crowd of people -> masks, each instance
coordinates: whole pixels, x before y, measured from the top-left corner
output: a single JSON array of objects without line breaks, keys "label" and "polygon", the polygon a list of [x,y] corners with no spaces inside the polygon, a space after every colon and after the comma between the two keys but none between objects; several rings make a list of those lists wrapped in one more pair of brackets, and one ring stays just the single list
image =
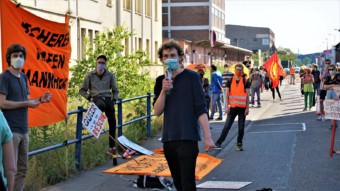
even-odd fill
[{"label": "crowd of people", "polygon": [[[232,126],[236,117],[238,117],[238,132],[236,149],[243,152],[243,141],[246,118],[250,107],[261,107],[261,93],[271,90],[273,103],[276,101],[276,94],[282,100],[279,88],[282,83],[284,76],[280,77],[280,84],[273,88],[273,81],[264,67],[250,67],[249,61],[232,65],[224,64],[224,71],[220,72],[215,65],[211,65],[211,84],[206,76],[206,69],[201,69],[194,71],[185,69],[183,63],[184,50],[174,41],[168,41],[161,46],[158,52],[158,56],[167,69],[167,73],[158,77],[154,87],[154,114],[158,116],[164,114],[162,141],[164,152],[175,186],[177,190],[196,190],[195,179],[196,160],[199,152],[198,147],[198,141],[201,140],[200,129],[202,129],[206,150],[215,149],[220,149]],[[2,146],[0,150],[0,190],[23,191],[28,159],[28,108],[35,108],[42,104],[51,102],[52,94],[48,92],[43,93],[39,98],[29,98],[29,88],[25,74],[20,71],[26,61],[26,51],[24,47],[18,44],[14,44],[7,48],[6,57],[9,68],[0,74],[0,119],[0,139]],[[106,69],[106,63],[108,58],[104,55],[99,55],[96,60],[96,69],[87,74],[80,89],[79,93],[87,100],[93,102],[105,113],[108,118],[110,139],[107,153],[116,154],[114,139],[116,130],[116,123],[114,105],[118,98],[118,90],[115,75]],[[317,106],[318,120],[324,121],[325,114],[323,104],[325,99],[339,99],[338,93],[340,80],[339,69],[326,58],[324,66],[320,71],[318,65],[314,64],[300,71],[299,75],[301,79],[301,93],[304,97],[304,106],[303,111],[311,110],[312,106]],[[209,120],[223,120],[223,113],[227,114],[226,121],[218,139],[214,141],[211,136],[209,125]],[[293,66],[289,72],[289,85],[295,85],[296,75]],[[218,111],[218,117],[214,119],[216,111]]]}]

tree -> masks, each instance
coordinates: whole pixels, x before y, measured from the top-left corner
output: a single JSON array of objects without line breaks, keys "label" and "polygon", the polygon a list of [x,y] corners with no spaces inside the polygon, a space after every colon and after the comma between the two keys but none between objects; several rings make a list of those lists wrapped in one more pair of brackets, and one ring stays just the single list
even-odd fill
[{"label": "tree", "polygon": [[93,45],[86,43],[87,50],[83,53],[86,55],[86,59],[78,60],[76,65],[71,68],[72,76],[70,80],[68,92],[69,96],[79,98],[78,92],[84,78],[87,73],[95,69],[96,66],[95,61],[97,56],[101,54],[106,55],[108,59],[107,64],[107,69],[115,74],[119,92],[119,97],[122,99],[145,94],[151,91],[152,83],[148,73],[143,68],[151,65],[151,61],[147,57],[146,53],[140,50],[124,56],[123,52],[125,47],[122,43],[127,38],[132,37],[133,34],[125,29],[121,26],[118,26],[113,29],[97,35],[93,41]]}]

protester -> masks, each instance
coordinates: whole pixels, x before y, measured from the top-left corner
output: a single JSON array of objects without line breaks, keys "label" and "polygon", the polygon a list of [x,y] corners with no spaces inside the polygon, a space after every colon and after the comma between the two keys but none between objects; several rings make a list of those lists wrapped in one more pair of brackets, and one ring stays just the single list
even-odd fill
[{"label": "protester", "polygon": [[324,115],[325,115],[324,111],[324,107],[323,103],[326,97],[327,91],[324,86],[325,79],[331,74],[328,72],[328,68],[331,63],[330,59],[326,59],[325,62],[325,66],[323,71],[322,71],[320,87],[320,98],[319,102],[320,106],[320,115],[317,119],[318,121],[322,121],[323,122],[325,120]]},{"label": "protester", "polygon": [[272,80],[270,80],[269,83],[269,87],[272,93],[273,102],[275,102],[275,89],[279,97],[279,98],[281,102],[282,98],[280,92],[278,84],[275,88],[271,87],[273,86]]},{"label": "protester", "polygon": [[223,90],[222,85],[222,76],[220,72],[218,71],[216,66],[212,64],[211,68],[212,76],[211,81],[212,99],[211,97],[212,102],[211,113],[209,119],[213,119],[215,111],[216,111],[216,103],[218,108],[219,113],[219,117],[215,120],[222,120],[223,112],[222,113],[221,98],[221,94]]},{"label": "protester", "polygon": [[293,66],[293,64],[290,68],[289,72],[290,74],[290,80],[289,84],[292,85],[292,84],[295,85],[295,70]]},{"label": "protester", "polygon": [[299,77],[300,75],[301,82],[300,86],[301,96],[304,96],[304,87],[303,89],[304,85],[303,82],[302,78],[303,80],[305,73],[305,71],[302,67],[299,72]]},{"label": "protester", "polygon": [[316,102],[316,95],[319,96],[320,94],[320,81],[321,83],[320,75],[320,71],[318,70],[318,66],[315,64],[313,64],[312,67],[312,72],[311,72],[313,76],[314,80],[313,86],[314,90],[313,95],[313,106],[315,106]]},{"label": "protester", "polygon": [[29,136],[28,133],[28,108],[34,108],[38,106],[42,103],[48,103],[53,95],[49,92],[44,92],[40,98],[29,98],[28,96],[30,92],[28,88],[27,76],[22,72],[20,71],[24,65],[26,58],[26,50],[21,44],[12,44],[7,49],[6,58],[9,68],[0,74],[0,106],[13,134],[13,139],[15,162],[17,166],[17,171],[15,177],[15,184],[14,191],[22,191],[24,188],[24,184],[26,175],[28,159]]},{"label": "protester", "polygon": [[245,124],[245,119],[249,112],[249,101],[250,85],[249,81],[245,79],[243,72],[243,64],[235,64],[235,74],[232,79],[230,83],[227,83],[226,92],[226,96],[227,108],[226,112],[228,115],[223,129],[218,139],[215,144],[217,148],[221,148],[222,144],[226,138],[231,127],[237,115],[238,117],[238,126],[237,149],[239,151],[243,151],[243,140]]},{"label": "protester", "polygon": [[15,158],[14,153],[13,139],[13,135],[7,122],[3,115],[3,114],[0,110],[0,140],[1,144],[0,151],[0,175],[1,173],[0,182],[1,182],[0,186],[0,190],[4,190],[13,191],[14,187],[14,181],[16,170]]},{"label": "protester", "polygon": [[109,128],[109,134],[112,138],[109,137],[109,148],[107,149],[107,153],[112,155],[116,154],[115,141],[111,139],[116,137],[116,125],[115,110],[114,105],[118,99],[118,93],[119,93],[116,82],[115,75],[106,69],[107,57],[104,55],[99,55],[96,59],[96,69],[88,73],[84,79],[82,86],[79,91],[80,95],[81,95],[89,101],[94,102],[103,113],[104,111],[108,120]]},{"label": "protester", "polygon": [[171,80],[167,76],[163,81],[160,93],[154,105],[154,115],[159,116],[164,112],[163,132],[162,139],[165,157],[167,161],[176,190],[181,191],[187,190],[196,191],[195,174],[196,162],[199,151],[198,148],[198,142],[200,139],[200,132],[199,127],[201,127],[204,134],[205,144],[207,151],[211,148],[215,146],[211,137],[204,96],[200,77],[196,72],[182,68],[180,61],[185,54],[179,44],[173,41],[168,41],[161,46],[158,52],[158,56],[163,63],[173,62],[167,70],[171,70]]},{"label": "protester", "polygon": [[260,95],[263,90],[262,88],[263,84],[263,80],[262,76],[259,72],[259,69],[257,68],[255,68],[253,73],[251,74],[249,79],[251,84],[251,99],[250,103],[252,104],[252,107],[254,107],[255,101],[255,93],[257,97],[257,107],[261,107],[261,97]]},{"label": "protester", "polygon": [[338,73],[335,65],[334,64],[330,64],[332,65],[329,65],[328,70],[330,75],[327,76],[324,81],[324,88],[327,90],[326,99],[339,99],[339,98],[336,94],[336,88],[339,88],[340,82],[340,73]]},{"label": "protester", "polygon": [[313,100],[314,88],[313,86],[314,82],[314,78],[312,74],[311,75],[311,70],[308,68],[305,69],[305,74],[302,78],[303,89],[304,93],[304,107],[303,111],[305,111],[307,110],[308,102],[309,104],[309,109],[310,111],[313,105]]},{"label": "protester", "polygon": [[210,87],[208,78],[205,78],[204,75],[205,74],[204,70],[200,69],[202,70],[198,70],[198,72],[200,76],[202,81],[202,85],[204,94],[205,101],[207,109],[207,111],[209,111],[210,101]]}]

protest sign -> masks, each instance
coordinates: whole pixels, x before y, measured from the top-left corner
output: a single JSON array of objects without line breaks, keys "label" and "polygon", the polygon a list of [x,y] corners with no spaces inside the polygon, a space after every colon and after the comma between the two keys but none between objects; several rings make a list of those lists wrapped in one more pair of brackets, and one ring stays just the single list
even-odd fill
[{"label": "protest sign", "polygon": [[325,117],[327,119],[340,120],[340,101],[333,100],[329,99],[327,99],[324,101],[324,105]]},{"label": "protest sign", "polygon": [[82,123],[87,130],[98,139],[100,135],[105,123],[107,119],[107,118],[103,112],[92,102],[87,111],[82,121]]}]

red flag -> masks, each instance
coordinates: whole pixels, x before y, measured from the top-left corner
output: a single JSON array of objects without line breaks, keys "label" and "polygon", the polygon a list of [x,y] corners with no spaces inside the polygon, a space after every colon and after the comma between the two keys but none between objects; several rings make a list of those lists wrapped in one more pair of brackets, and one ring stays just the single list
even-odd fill
[{"label": "red flag", "polygon": [[266,62],[263,66],[265,67],[269,75],[272,82],[272,88],[276,88],[278,86],[279,82],[280,76],[285,76],[285,73],[281,65],[279,64],[278,59],[278,54],[276,51]]}]

